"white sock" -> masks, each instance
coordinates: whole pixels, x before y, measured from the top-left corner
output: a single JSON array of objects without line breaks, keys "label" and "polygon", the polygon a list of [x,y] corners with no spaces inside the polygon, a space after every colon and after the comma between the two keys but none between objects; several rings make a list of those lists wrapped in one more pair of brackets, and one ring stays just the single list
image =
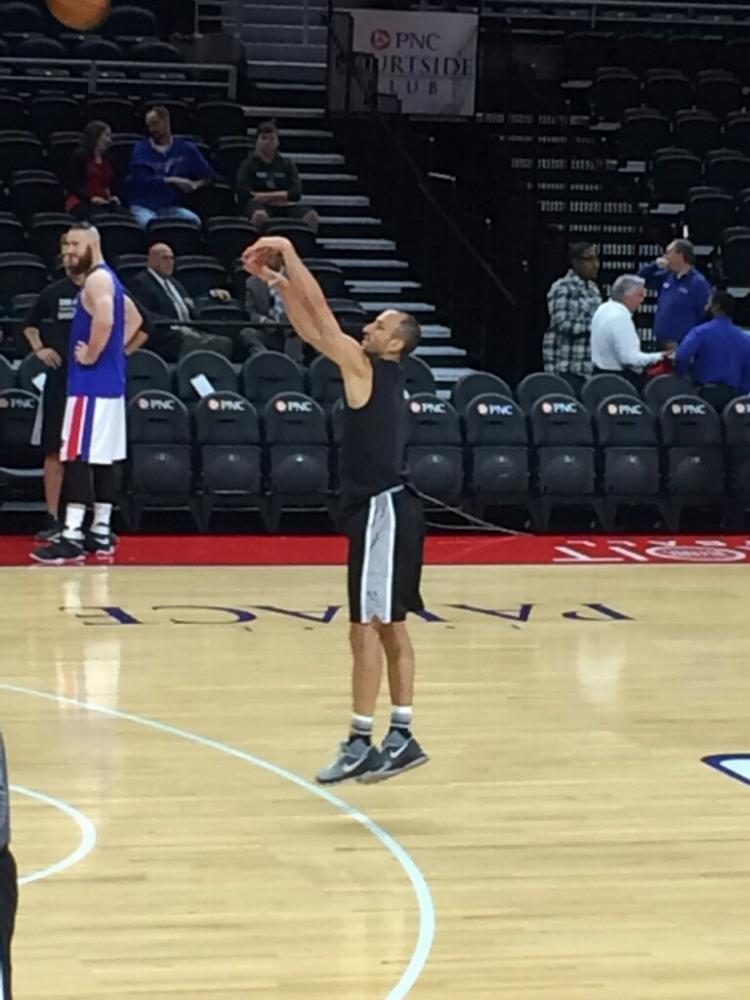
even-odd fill
[{"label": "white sock", "polygon": [[65,514],[65,520],[63,536],[71,540],[80,541],[83,537],[82,527],[85,516],[86,509],[84,505],[74,504],[67,504]]},{"label": "white sock", "polygon": [[94,503],[94,510],[92,530],[94,534],[109,534],[112,509],[112,504],[102,503]]},{"label": "white sock", "polygon": [[350,735],[351,738],[362,737],[366,739],[371,738],[373,727],[374,718],[353,713],[351,722]]},{"label": "white sock", "polygon": [[399,729],[405,731],[410,730],[412,719],[412,706],[399,706],[393,705],[391,715],[391,728]]}]

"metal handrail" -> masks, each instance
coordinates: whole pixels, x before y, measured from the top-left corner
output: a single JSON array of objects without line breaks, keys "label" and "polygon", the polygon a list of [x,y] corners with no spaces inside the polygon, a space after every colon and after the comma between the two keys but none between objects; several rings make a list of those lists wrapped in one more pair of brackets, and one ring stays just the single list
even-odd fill
[{"label": "metal handrail", "polygon": [[[238,82],[238,68],[231,64],[197,63],[155,63],[144,61],[122,60],[43,59],[10,57],[2,59],[2,66],[31,66],[42,69],[82,67],[88,70],[88,76],[72,77],[55,81],[60,85],[65,83],[78,84],[86,83],[88,94],[96,94],[99,74],[111,69],[124,68],[146,72],[170,71],[179,72],[186,71],[197,74],[201,71],[214,71],[226,73],[227,81],[199,79],[169,81],[169,86],[177,89],[193,87],[197,84],[225,87],[229,99],[236,99]],[[129,78],[121,81],[104,78],[103,82],[109,91],[121,84],[130,88],[153,87],[154,81]],[[0,83],[11,82],[29,84],[40,78],[23,74],[15,75],[0,75]]]}]

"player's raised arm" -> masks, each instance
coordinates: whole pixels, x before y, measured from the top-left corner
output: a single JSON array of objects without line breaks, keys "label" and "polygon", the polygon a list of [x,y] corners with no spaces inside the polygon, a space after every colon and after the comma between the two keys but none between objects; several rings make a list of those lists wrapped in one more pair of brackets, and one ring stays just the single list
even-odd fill
[{"label": "player's raised arm", "polygon": [[[298,335],[332,360],[341,368],[344,379],[371,378],[371,365],[357,341],[343,332],[331,310],[317,281],[300,259],[290,241],[282,238],[267,237],[258,241],[249,248],[243,256],[243,262],[249,272],[275,286],[283,299],[288,318]],[[274,270],[270,262],[281,256],[283,273]]]}]

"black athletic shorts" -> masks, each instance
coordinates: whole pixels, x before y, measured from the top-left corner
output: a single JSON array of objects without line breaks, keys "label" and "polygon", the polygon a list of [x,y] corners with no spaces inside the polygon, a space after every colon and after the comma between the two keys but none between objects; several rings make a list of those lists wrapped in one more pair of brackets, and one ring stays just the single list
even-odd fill
[{"label": "black athletic shorts", "polygon": [[67,370],[64,365],[61,369],[48,369],[42,399],[43,412],[42,416],[41,443],[43,454],[47,455],[61,451],[62,433],[67,393]]},{"label": "black athletic shorts", "polygon": [[348,588],[350,621],[364,624],[375,618],[384,623],[403,622],[408,612],[421,612],[424,607],[420,593],[424,537],[424,518],[421,500],[406,487],[399,487],[362,500],[346,500],[342,506],[342,527],[349,540],[348,571]]},{"label": "black athletic shorts", "polygon": [[12,995],[11,984],[11,942],[14,929],[18,895],[17,884],[17,875],[15,861],[9,849],[5,847],[0,850],[0,997],[4,1000],[11,1000]]}]

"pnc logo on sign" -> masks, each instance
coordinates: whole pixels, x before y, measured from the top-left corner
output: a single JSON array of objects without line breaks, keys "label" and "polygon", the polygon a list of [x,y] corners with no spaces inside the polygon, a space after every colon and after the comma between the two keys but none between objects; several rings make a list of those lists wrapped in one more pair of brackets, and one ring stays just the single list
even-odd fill
[{"label": "pnc logo on sign", "polygon": [[371,42],[373,49],[381,51],[391,46],[391,37],[389,32],[384,29],[375,29],[371,35]]},{"label": "pnc logo on sign", "polygon": [[281,412],[298,413],[311,413],[313,406],[312,401],[308,400],[286,400],[288,401],[279,400],[276,405],[277,410]]},{"label": "pnc logo on sign", "polygon": [[11,399],[10,405],[12,409],[23,409],[27,410],[36,409],[37,405],[36,398],[16,397]]},{"label": "pnc logo on sign", "polygon": [[477,412],[482,416],[512,416],[514,411],[511,403],[504,404],[498,403],[487,404],[481,403],[477,407]]}]

